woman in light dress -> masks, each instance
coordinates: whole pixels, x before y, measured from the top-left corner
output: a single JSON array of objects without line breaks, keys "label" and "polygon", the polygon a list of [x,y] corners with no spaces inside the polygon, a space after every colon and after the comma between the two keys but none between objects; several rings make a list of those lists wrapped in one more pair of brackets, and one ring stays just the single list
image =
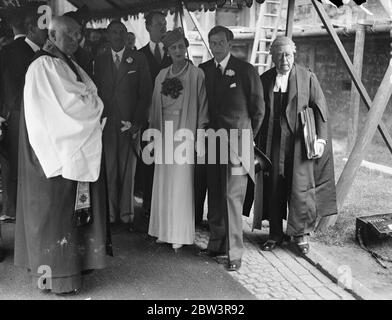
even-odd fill
[{"label": "woman in light dress", "polygon": [[[148,234],[157,238],[157,243],[170,243],[175,251],[185,245],[190,245],[194,243],[195,231],[194,169],[194,165],[188,162],[181,164],[177,162],[184,154],[179,155],[177,148],[184,145],[185,138],[180,141],[174,141],[173,148],[166,148],[165,139],[165,132],[170,133],[172,129],[174,134],[180,129],[189,129],[193,134],[194,140],[187,138],[187,143],[195,145],[197,134],[197,129],[204,129],[208,123],[208,110],[204,76],[202,70],[194,66],[186,57],[186,53],[189,43],[180,28],[168,32],[162,41],[172,59],[173,63],[170,67],[163,69],[158,75],[155,82],[150,119],[150,128],[159,130],[162,135],[162,162],[157,161],[157,149],[154,149],[155,163],[150,220]],[[188,159],[194,157],[193,153],[185,152]],[[173,161],[166,161],[169,157]]]}]

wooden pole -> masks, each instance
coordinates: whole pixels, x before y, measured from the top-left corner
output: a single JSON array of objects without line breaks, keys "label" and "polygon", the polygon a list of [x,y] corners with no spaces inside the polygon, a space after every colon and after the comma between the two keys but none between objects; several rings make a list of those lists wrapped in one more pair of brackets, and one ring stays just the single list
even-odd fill
[{"label": "wooden pole", "polygon": [[286,30],[285,35],[290,38],[292,38],[293,33],[294,17],[295,4],[295,0],[288,0],[287,16],[286,25]]},{"label": "wooden pole", "polygon": [[200,35],[203,42],[207,50],[210,57],[214,57],[213,56],[210,50],[208,42],[208,37],[204,30],[202,28],[200,24],[197,19],[193,13],[188,11],[184,5],[184,9],[186,13],[187,12],[197,30]]},{"label": "wooden pole", "polygon": [[[356,138],[358,134],[358,123],[359,113],[360,99],[360,95],[354,83],[352,83],[351,93],[350,108],[350,112],[348,125],[348,129],[347,154],[349,155],[354,145]],[[355,39],[354,58],[353,62],[357,77],[360,79],[362,78],[362,73],[363,59],[365,42],[365,38],[366,28],[364,24],[358,23],[356,33]]]},{"label": "wooden pole", "polygon": [[[375,133],[377,126],[380,122],[389,100],[392,94],[392,58],[389,64],[389,66],[376,95],[372,106],[367,116],[364,128],[360,133],[356,141],[351,154],[345,167],[339,179],[336,187],[337,197],[338,212],[342,209],[344,202],[353,183],[357,170],[358,170]],[[319,230],[324,230],[336,223],[337,215],[326,217],[321,220],[317,228]]]},{"label": "wooden pole", "polygon": [[[364,101],[367,108],[370,109],[372,104],[372,101],[365,88],[363,84],[356,74],[355,70],[347,53],[344,48],[344,47],[332,25],[327,14],[324,9],[321,3],[316,0],[311,0],[319,16],[331,37],[332,37],[337,48],[353,81],[359,92],[363,101]],[[383,122],[379,122],[378,128],[387,146],[392,154],[392,138],[390,135],[386,126]]]}]

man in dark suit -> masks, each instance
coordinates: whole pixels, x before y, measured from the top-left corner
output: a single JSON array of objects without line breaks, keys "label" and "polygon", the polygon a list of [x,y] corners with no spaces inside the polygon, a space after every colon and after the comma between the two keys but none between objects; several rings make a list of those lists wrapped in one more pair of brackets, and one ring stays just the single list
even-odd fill
[{"label": "man in dark suit", "polygon": [[3,215],[15,218],[17,190],[18,156],[19,122],[25,77],[28,67],[34,55],[43,45],[47,37],[47,30],[41,29],[38,25],[38,20],[39,16],[37,12],[39,3],[35,4],[31,3],[24,8],[25,26],[27,33],[26,38],[20,37],[15,40],[7,46],[2,49],[0,56],[0,68],[1,72],[0,85],[2,100],[2,105],[1,116],[7,120],[4,137],[2,144],[1,160],[3,184]]},{"label": "man in dark suit", "polygon": [[[145,24],[150,36],[150,41],[138,51],[144,54],[148,62],[153,86],[159,71],[171,65],[172,61],[165,49],[161,40],[166,33],[166,20],[165,16],[162,12],[154,11],[145,16]],[[148,217],[150,211],[152,190],[154,170],[154,164],[148,165],[145,164],[139,159],[136,172],[136,191],[143,194],[143,209]],[[143,131],[148,127],[147,122],[142,131]]]},{"label": "man in dark suit", "polygon": [[108,26],[107,31],[111,47],[110,51],[98,56],[95,65],[95,79],[99,94],[104,103],[103,117],[107,117],[106,126],[103,133],[104,154],[106,167],[109,202],[110,222],[115,222],[119,220],[124,223],[130,223],[134,213],[133,200],[133,193],[137,154],[139,149],[140,131],[147,121],[152,94],[152,83],[148,64],[144,55],[139,52],[131,50],[125,46],[127,30],[124,24],[115,20]]},{"label": "man in dark suit", "polygon": [[[210,231],[210,237],[207,249],[200,253],[215,256],[226,253],[228,254],[228,271],[237,271],[240,267],[244,248],[243,244],[242,211],[245,196],[248,177],[254,178],[254,167],[253,138],[257,133],[261,125],[264,114],[264,104],[262,86],[257,73],[253,66],[236,58],[230,54],[231,44],[234,37],[230,30],[222,26],[216,26],[208,33],[209,43],[214,58],[200,65],[205,74],[210,118],[210,129],[219,130],[227,134],[226,138],[220,140],[215,151],[216,164],[208,163],[207,170],[208,198],[208,220]],[[225,161],[220,152],[220,144],[229,150],[229,161]],[[238,134],[231,136],[232,130],[238,130]],[[241,153],[235,146],[240,146]]]}]

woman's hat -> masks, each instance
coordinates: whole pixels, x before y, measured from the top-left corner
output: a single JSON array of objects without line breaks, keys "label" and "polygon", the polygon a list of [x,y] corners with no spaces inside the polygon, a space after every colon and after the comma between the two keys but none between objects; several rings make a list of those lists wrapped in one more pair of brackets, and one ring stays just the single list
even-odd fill
[{"label": "woman's hat", "polygon": [[185,43],[188,48],[189,44],[189,43],[187,39],[185,37],[182,28],[177,28],[170,31],[168,31],[162,40],[162,42],[164,45],[166,49],[170,47],[173,44],[177,42],[182,39],[184,39]]}]

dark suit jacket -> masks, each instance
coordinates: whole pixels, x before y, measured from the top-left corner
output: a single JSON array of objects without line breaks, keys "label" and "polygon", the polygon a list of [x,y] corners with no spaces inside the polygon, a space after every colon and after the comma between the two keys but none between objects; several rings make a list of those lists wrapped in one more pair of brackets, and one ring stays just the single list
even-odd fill
[{"label": "dark suit jacket", "polygon": [[147,45],[138,50],[140,52],[144,54],[148,62],[148,63],[150,70],[151,78],[153,82],[153,86],[154,85],[156,77],[161,70],[171,65],[172,63],[172,59],[166,52],[162,60],[160,66],[158,63],[155,58],[150,49],[149,43],[147,43]]},{"label": "dark suit jacket", "polygon": [[74,55],[75,60],[80,67],[91,77],[93,76],[93,57],[88,51],[83,48],[79,46],[77,50]]},{"label": "dark suit jacket", "polygon": [[20,111],[26,72],[30,63],[34,56],[34,52],[29,45],[25,42],[25,38],[19,38],[3,48],[0,54],[0,76],[1,78],[0,83],[2,102],[2,115],[4,116],[11,111]]},{"label": "dark suit jacket", "polygon": [[[212,59],[198,66],[205,72],[207,94],[209,106],[210,123],[210,127],[216,129],[224,128],[225,129],[252,129],[254,137],[259,130],[263,120],[265,107],[264,106],[263,92],[261,82],[257,73],[253,66],[236,58],[231,55],[222,79],[217,85],[216,89],[218,93],[214,94],[215,81],[214,76],[216,67],[213,59]],[[229,77],[228,70],[234,71],[234,75]]]},{"label": "dark suit jacket", "polygon": [[[239,134],[244,129],[251,129],[254,138],[259,130],[263,120],[265,110],[262,85],[257,72],[253,66],[248,63],[231,56],[228,63],[221,80],[216,82],[215,77],[216,68],[214,58],[198,66],[203,70],[205,74],[207,95],[208,99],[210,123],[210,128],[217,130],[222,128],[227,130],[234,129],[239,129]],[[253,156],[253,147],[251,147],[251,160]],[[253,178],[252,167],[249,175]],[[241,135],[239,138],[239,147],[241,144]]]},{"label": "dark suit jacket", "polygon": [[108,117],[108,121],[115,113],[122,121],[129,121],[134,124],[145,125],[148,119],[148,114],[152,96],[152,83],[150,75],[148,63],[144,55],[138,52],[126,48],[124,52],[119,70],[117,71],[114,64],[111,51],[103,54],[97,57],[95,65],[95,73],[94,77],[98,90],[99,95],[104,103],[104,108],[103,117]]}]

